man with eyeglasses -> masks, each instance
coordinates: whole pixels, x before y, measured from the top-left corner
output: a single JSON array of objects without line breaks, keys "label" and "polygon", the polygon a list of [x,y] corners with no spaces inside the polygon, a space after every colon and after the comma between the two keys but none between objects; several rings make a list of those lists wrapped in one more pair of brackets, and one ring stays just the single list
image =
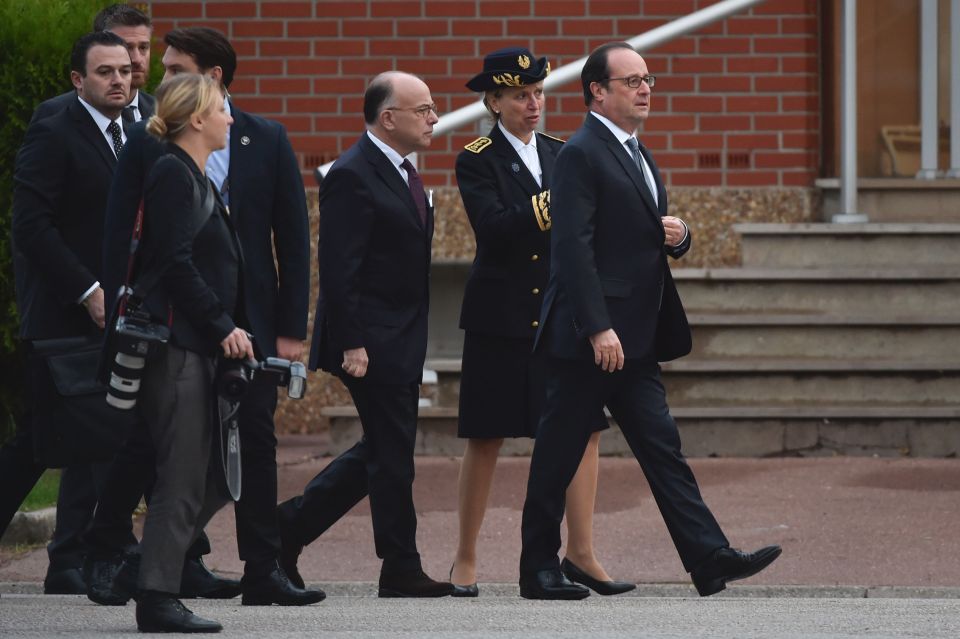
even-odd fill
[{"label": "man with eyeglasses", "polygon": [[588,112],[583,127],[563,146],[555,165],[551,200],[552,234],[551,274],[534,349],[548,359],[547,398],[536,438],[522,519],[521,596],[534,599],[581,599],[590,592],[566,579],[560,571],[558,556],[565,491],[575,473],[590,435],[590,416],[605,405],[615,419],[642,468],[684,566],[702,597],[721,591],[728,582],[758,573],[780,555],[780,546],[769,546],[750,554],[732,548],[702,498],[696,480],[683,455],[677,427],[667,405],[658,363],[681,357],[691,350],[690,330],[666,258],[679,258],[691,248],[691,233],[681,220],[667,215],[667,195],[653,158],[635,136],[649,115],[654,79],[642,57],[625,42],[614,42],[599,47],[588,57],[580,77]]},{"label": "man with eyeglasses", "polygon": [[407,155],[428,149],[438,116],[428,86],[417,77],[394,70],[375,77],[364,94],[365,133],[333,165],[319,189],[320,229],[318,245],[320,284],[309,365],[313,370],[320,368],[339,377],[351,394],[364,432],[360,442],[329,464],[298,496],[278,506],[284,568],[294,581],[301,580],[295,566],[299,552],[369,493],[376,554],[383,560],[379,582],[379,597],[442,597],[453,593],[452,584],[434,581],[423,572],[416,541],[416,516],[412,493],[419,388],[426,351],[429,274],[434,212],[419,175]]}]

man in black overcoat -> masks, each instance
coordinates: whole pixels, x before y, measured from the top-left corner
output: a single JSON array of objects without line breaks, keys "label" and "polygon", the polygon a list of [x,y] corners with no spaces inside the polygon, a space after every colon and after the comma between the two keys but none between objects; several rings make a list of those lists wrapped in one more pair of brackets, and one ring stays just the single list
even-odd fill
[{"label": "man in black overcoat", "polygon": [[552,240],[551,273],[535,347],[549,358],[546,402],[534,448],[522,521],[521,596],[536,599],[580,599],[590,592],[568,581],[560,571],[558,557],[565,490],[573,477],[590,436],[590,416],[605,405],[616,420],[642,468],[684,566],[703,597],[724,589],[726,582],[755,574],[781,554],[778,545],[747,554],[732,548],[702,498],[695,479],[682,453],[678,430],[667,405],[658,364],[687,354],[691,348],[690,330],[666,260],[681,257],[691,246],[691,232],[681,220],[667,215],[667,195],[651,154],[637,142],[636,133],[648,116],[654,79],[643,60],[627,43],[604,44],[590,55],[580,76],[588,111],[584,125],[567,141],[556,160],[552,191]]}]

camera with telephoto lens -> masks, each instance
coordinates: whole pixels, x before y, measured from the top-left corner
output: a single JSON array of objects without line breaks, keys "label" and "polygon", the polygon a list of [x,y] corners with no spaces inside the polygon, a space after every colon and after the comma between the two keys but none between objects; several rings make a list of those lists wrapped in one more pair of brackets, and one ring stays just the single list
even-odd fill
[{"label": "camera with telephoto lens", "polygon": [[274,357],[269,357],[262,361],[252,360],[230,360],[222,359],[220,369],[217,378],[217,392],[220,397],[231,402],[239,402],[244,396],[251,381],[256,375],[267,373],[275,376],[277,387],[287,387],[287,396],[292,399],[301,399],[306,393],[306,367],[300,362],[292,362],[285,359]]},{"label": "camera with telephoto lens", "polygon": [[133,409],[136,405],[146,358],[153,344],[165,344],[170,339],[170,329],[166,326],[154,323],[148,315],[141,311],[135,311],[119,317],[116,324],[114,342],[116,353],[110,369],[110,379],[106,399],[108,404],[118,409],[127,410]]}]

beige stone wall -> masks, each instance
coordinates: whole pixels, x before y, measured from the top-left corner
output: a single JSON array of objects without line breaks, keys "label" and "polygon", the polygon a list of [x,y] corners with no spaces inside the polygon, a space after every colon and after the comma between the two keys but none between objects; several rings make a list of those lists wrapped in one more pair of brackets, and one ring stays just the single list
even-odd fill
[{"label": "beige stone wall", "polygon": [[[727,267],[740,265],[740,244],[732,226],[737,223],[752,222],[804,222],[819,221],[820,205],[816,191],[806,188],[675,188],[669,190],[671,214],[679,217],[689,224],[694,234],[694,248],[677,266],[688,267]],[[312,433],[326,430],[328,423],[320,414],[321,408],[351,403],[348,394],[336,379],[324,373],[310,373],[307,398],[297,402],[281,400],[277,415],[277,432],[294,433]],[[447,187],[435,190],[436,223],[433,250],[434,261],[472,260],[475,246],[472,233],[456,188]],[[315,188],[308,191],[308,203],[311,214],[312,262],[311,310],[309,326],[313,327],[313,311],[317,287],[316,244],[319,215]]]}]

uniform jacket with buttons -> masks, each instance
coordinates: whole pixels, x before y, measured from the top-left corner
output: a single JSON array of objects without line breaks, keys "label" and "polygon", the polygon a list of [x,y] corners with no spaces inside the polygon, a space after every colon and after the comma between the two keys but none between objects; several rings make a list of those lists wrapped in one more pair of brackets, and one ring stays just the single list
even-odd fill
[{"label": "uniform jacket with buttons", "polygon": [[537,149],[542,171],[542,187],[538,185],[520,157],[498,127],[494,126],[488,137],[490,141],[488,145],[475,144],[460,153],[456,163],[456,174],[464,206],[476,238],[476,254],[465,289],[459,326],[468,331],[505,337],[534,339],[539,322],[540,306],[548,283],[550,258],[550,232],[541,228],[532,198],[549,187],[556,157],[563,145],[562,141],[536,132]]}]

